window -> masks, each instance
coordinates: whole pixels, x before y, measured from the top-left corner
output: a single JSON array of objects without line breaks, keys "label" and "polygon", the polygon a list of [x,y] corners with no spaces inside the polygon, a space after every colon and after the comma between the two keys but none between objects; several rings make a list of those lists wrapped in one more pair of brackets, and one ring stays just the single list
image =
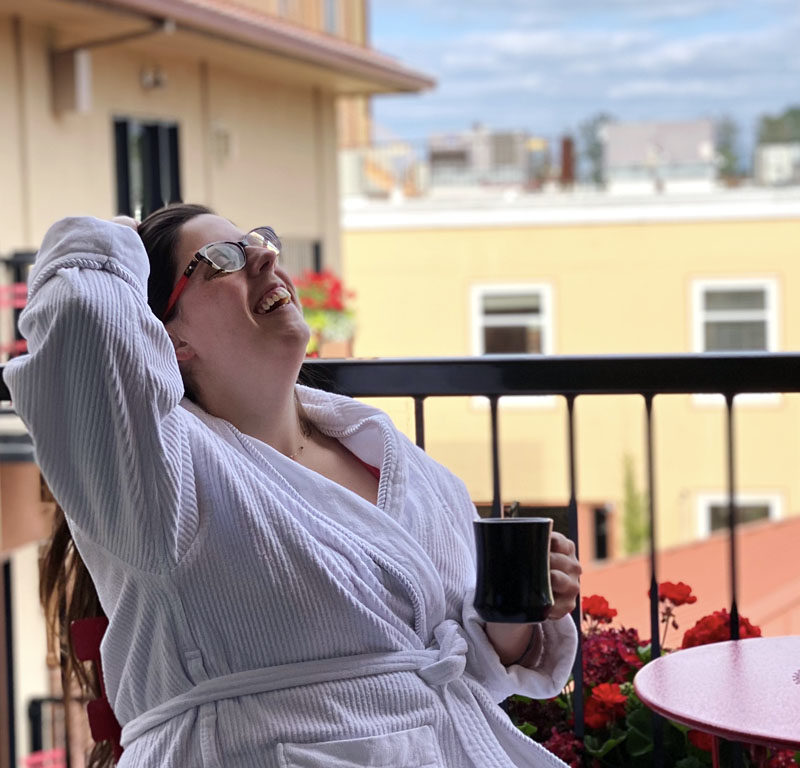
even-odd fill
[{"label": "window", "polygon": [[523,285],[507,286],[478,286],[473,289],[473,353],[480,354],[548,354],[552,352],[551,333],[551,302],[549,286]]},{"label": "window", "polygon": [[593,528],[594,560],[604,560],[609,558],[609,541],[610,515],[608,507],[593,507],[593,518],[594,526]]},{"label": "window", "polygon": [[[776,520],[782,518],[782,500],[779,494],[766,494],[762,495],[748,494],[737,494],[736,506],[737,523],[743,525],[762,520]],[[719,495],[701,495],[698,500],[699,512],[698,532],[701,537],[706,537],[710,534],[717,531],[726,530],[728,526],[728,498],[720,493]]]},{"label": "window", "polygon": [[770,351],[777,349],[776,288],[774,280],[731,281],[702,281],[695,284],[694,299],[695,332],[694,349],[698,352]]},{"label": "window", "polygon": [[[698,352],[714,352],[727,353],[765,351],[774,351],[778,349],[777,284],[774,279],[753,279],[749,280],[718,280],[698,281],[693,284],[693,351]],[[775,403],[780,401],[780,394],[740,394],[736,399],[736,403]],[[725,401],[718,395],[695,395],[695,402],[720,404]]]},{"label": "window", "polygon": [[[474,286],[472,290],[472,350],[475,355],[496,354],[549,354],[553,353],[552,336],[552,300],[550,286],[533,284]],[[502,407],[530,406],[551,407],[556,403],[554,395],[502,397],[499,401]],[[489,401],[484,397],[472,398],[473,407],[486,408]]]},{"label": "window", "polygon": [[181,201],[180,174],[179,133],[177,124],[161,122],[142,122],[131,119],[119,118],[114,120],[117,181],[117,213],[141,218],[171,202]]}]

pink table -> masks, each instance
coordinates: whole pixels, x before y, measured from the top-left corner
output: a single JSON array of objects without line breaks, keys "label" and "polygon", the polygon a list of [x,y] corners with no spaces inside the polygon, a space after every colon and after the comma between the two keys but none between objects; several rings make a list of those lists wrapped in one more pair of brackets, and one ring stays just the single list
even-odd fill
[{"label": "pink table", "polygon": [[718,765],[718,738],[771,748],[800,750],[800,636],[757,638],[716,643],[674,652],[649,663],[635,675],[634,684],[637,695],[650,708],[669,719],[708,733],[714,737],[714,766]]}]

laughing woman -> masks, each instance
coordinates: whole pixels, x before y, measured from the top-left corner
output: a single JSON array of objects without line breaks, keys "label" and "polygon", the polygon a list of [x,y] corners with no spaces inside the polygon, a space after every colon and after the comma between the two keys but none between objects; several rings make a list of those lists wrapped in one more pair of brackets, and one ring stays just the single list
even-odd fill
[{"label": "laughing woman", "polygon": [[[552,564],[556,607],[543,625],[485,625],[471,608],[475,571],[471,525],[476,513],[463,484],[400,434],[384,413],[357,401],[296,385],[309,335],[291,280],[279,265],[280,241],[269,226],[243,231],[204,207],[179,204],[156,211],[138,227],[86,218],[63,219],[48,231],[29,281],[29,302],[19,322],[31,352],[8,363],[5,375],[16,407],[34,438],[40,469],[64,511],[60,541],[71,535],[77,552],[61,545],[49,563],[65,579],[65,557],[90,573],[99,602],[110,622],[101,649],[108,698],[123,728],[121,765],[142,768],[296,768],[313,766],[419,768],[564,765],[514,728],[497,703],[514,692],[541,698],[556,695],[569,677],[577,636],[568,612],[574,607],[580,570],[570,542],[554,534]],[[78,595],[71,605],[90,605],[92,595]]]}]

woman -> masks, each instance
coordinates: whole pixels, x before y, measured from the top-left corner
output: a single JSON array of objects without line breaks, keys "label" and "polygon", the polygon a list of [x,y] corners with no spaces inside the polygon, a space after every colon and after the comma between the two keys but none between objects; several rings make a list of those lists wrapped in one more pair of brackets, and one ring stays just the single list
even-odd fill
[{"label": "woman", "polygon": [[463,484],[399,433],[385,414],[356,401],[295,385],[309,335],[292,282],[278,264],[279,240],[267,226],[246,232],[201,206],[174,205],[152,214],[137,229],[94,219],[64,219],[47,233],[29,281],[29,302],[19,321],[31,353],[9,363],[5,375],[18,412],[31,430],[43,474],[62,507],[110,622],[102,647],[107,694],[123,730],[121,767],[209,766],[231,768],[380,765],[386,768],[564,765],[515,729],[496,703],[515,691],[543,698],[557,694],[568,677],[577,641],[569,613],[575,603],[579,570],[570,541],[553,538],[554,613],[541,627],[482,624],[471,605],[474,566],[471,521],[476,513]]}]

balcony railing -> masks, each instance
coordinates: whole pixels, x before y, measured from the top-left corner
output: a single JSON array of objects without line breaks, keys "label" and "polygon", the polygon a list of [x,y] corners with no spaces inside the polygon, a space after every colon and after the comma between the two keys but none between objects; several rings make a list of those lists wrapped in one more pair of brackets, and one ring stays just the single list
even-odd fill
[{"label": "balcony railing", "polygon": [[[650,623],[653,657],[660,655],[657,574],[656,512],[653,401],[659,395],[690,394],[720,394],[725,400],[724,450],[726,454],[731,638],[739,638],[736,532],[735,396],[750,393],[800,393],[800,354],[743,353],[737,354],[592,356],[492,356],[465,358],[369,360],[309,360],[304,366],[300,380],[313,386],[353,397],[392,397],[412,399],[414,405],[416,442],[424,450],[426,441],[425,400],[432,398],[483,396],[489,399],[491,419],[489,439],[492,453],[493,515],[501,514],[500,443],[498,425],[498,402],[501,397],[541,395],[561,396],[566,404],[567,463],[569,536],[578,547],[578,530],[575,402],[578,397],[590,395],[638,395],[642,400],[649,523],[649,567]],[[582,658],[580,648],[575,663],[575,735],[583,737]],[[663,748],[660,723],[654,730],[654,766],[663,766]],[[572,615],[580,627],[580,607]],[[0,400],[9,398],[3,384]]]},{"label": "balcony railing", "polygon": [[[662,394],[718,394],[724,396],[728,524],[731,637],[738,640],[739,632],[736,532],[735,396],[750,393],[800,393],[800,354],[742,353],[689,355],[564,357],[496,356],[468,358],[326,361],[308,361],[301,377],[314,386],[354,397],[404,397],[413,399],[417,445],[425,449],[425,399],[437,397],[487,396],[490,406],[493,491],[492,514],[498,517],[501,507],[500,448],[498,429],[498,401],[500,397],[554,395],[563,397],[566,403],[567,459],[569,491],[568,516],[570,537],[578,548],[578,533],[575,398],[587,395],[637,395],[642,397],[649,525],[649,587],[652,658],[660,656],[657,559],[653,399]],[[576,736],[583,738],[582,653],[580,647],[573,668],[576,692],[574,699]],[[663,723],[654,715],[654,767],[659,768],[664,764]],[[573,618],[579,629],[581,620],[579,600]],[[741,765],[741,753],[734,749],[733,766]]]}]

